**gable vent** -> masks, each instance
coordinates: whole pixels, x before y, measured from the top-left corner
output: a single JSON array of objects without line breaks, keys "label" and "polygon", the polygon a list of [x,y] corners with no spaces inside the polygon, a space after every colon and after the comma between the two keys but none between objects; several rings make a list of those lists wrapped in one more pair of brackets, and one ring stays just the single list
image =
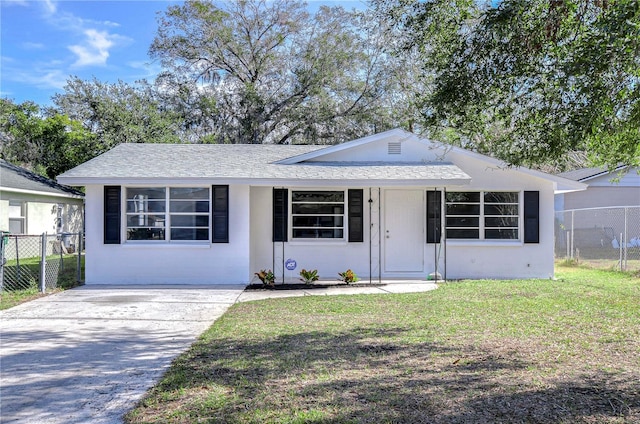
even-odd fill
[{"label": "gable vent", "polygon": [[388,145],[388,154],[391,155],[396,155],[401,154],[401,143],[399,142],[389,142]]}]

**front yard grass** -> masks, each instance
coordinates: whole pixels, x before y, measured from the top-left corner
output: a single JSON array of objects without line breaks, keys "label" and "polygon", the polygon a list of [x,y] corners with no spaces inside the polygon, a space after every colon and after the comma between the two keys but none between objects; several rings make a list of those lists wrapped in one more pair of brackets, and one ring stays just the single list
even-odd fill
[{"label": "front yard grass", "polygon": [[556,280],[446,282],[433,292],[401,295],[316,296],[267,300],[233,305],[187,352],[178,358],[160,382],[126,418],[127,422],[312,423],[636,423],[640,421],[640,280],[629,274],[559,266]]}]

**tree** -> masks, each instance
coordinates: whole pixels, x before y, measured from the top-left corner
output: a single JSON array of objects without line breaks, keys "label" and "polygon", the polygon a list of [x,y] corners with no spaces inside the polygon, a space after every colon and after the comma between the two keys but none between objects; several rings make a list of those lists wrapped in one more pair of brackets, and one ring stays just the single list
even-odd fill
[{"label": "tree", "polygon": [[85,81],[73,76],[67,82],[64,93],[55,95],[53,99],[57,112],[68,115],[72,119],[82,122],[85,128],[95,134],[97,141],[95,156],[121,143],[139,143],[148,142],[157,143],[180,142],[181,124],[180,116],[162,101],[159,95],[153,87],[144,81],[132,85],[119,81],[113,84],[101,82],[94,78],[92,81]]},{"label": "tree", "polygon": [[216,3],[202,0],[186,2],[182,5],[169,7],[160,19],[158,32],[150,49],[151,58],[160,59],[165,71],[159,81],[168,91],[175,87],[196,87],[199,92],[214,99],[216,117],[209,117],[216,127],[217,142],[248,143],[336,142],[369,133],[376,122],[380,96],[386,86],[382,52],[371,37],[371,32],[362,30],[358,15],[337,7],[322,7],[311,17],[303,3],[281,0],[270,1],[260,0],[230,2],[220,6]]},{"label": "tree", "polygon": [[377,12],[387,17],[405,37],[405,47],[419,50],[423,66],[432,83],[430,90],[422,96],[421,107],[425,125],[433,131],[448,131],[463,146],[494,155],[515,165],[536,165],[553,162],[563,166],[563,160],[580,151],[585,151],[592,163],[613,168],[620,164],[640,165],[640,3],[633,0],[508,0],[481,4],[470,0],[440,1],[377,0],[373,3]]},{"label": "tree", "polygon": [[21,104],[15,104],[7,99],[0,99],[0,135],[2,143],[1,155],[3,159],[32,169],[41,174],[50,178],[54,178],[59,174],[95,156],[94,148],[95,136],[81,126],[80,122],[71,120],[65,115],[51,113],[47,117],[38,105],[32,102],[25,102]]}]

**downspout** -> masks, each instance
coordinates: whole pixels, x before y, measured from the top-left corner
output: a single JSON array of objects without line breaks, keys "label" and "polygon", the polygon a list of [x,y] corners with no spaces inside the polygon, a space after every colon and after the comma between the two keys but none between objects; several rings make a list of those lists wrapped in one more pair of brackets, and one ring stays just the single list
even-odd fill
[{"label": "downspout", "polygon": [[443,280],[447,282],[447,248],[446,225],[446,186],[443,189],[443,198],[441,204],[442,211],[441,226],[442,229],[441,234],[441,240],[444,239],[444,271]]},{"label": "downspout", "polygon": [[381,249],[382,251],[381,242],[382,238],[381,237],[382,234],[381,229],[381,223],[382,219],[381,214],[381,189],[382,188],[378,187],[378,239],[379,237],[378,244],[378,248],[379,252],[378,257],[378,283],[381,284]]},{"label": "downspout", "polygon": [[372,229],[373,225],[372,220],[372,202],[373,204],[371,187],[369,187],[369,201],[368,199],[369,207],[369,223],[370,223],[369,227],[370,231],[369,240],[369,283],[372,284],[372,236],[373,238]]}]

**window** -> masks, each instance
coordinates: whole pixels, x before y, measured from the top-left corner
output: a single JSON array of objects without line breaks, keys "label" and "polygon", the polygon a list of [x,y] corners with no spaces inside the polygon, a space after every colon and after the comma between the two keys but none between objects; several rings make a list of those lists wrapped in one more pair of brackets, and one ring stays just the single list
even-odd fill
[{"label": "window", "polygon": [[126,218],[127,240],[194,241],[202,241],[209,240],[210,214],[210,196],[209,188],[126,188]]},{"label": "window", "polygon": [[295,239],[344,239],[344,233],[345,197],[344,191],[292,191],[291,203],[292,225],[292,237]]},{"label": "window", "polygon": [[62,233],[64,228],[64,204],[59,203],[58,205],[57,203],[56,214],[56,232],[58,233]]},{"label": "window", "polygon": [[13,234],[24,234],[26,229],[25,226],[25,222],[24,203],[20,201],[9,201],[9,232]]},{"label": "window", "polygon": [[446,235],[448,239],[482,239],[489,240],[500,239],[515,240],[519,239],[519,192],[446,192]]}]

